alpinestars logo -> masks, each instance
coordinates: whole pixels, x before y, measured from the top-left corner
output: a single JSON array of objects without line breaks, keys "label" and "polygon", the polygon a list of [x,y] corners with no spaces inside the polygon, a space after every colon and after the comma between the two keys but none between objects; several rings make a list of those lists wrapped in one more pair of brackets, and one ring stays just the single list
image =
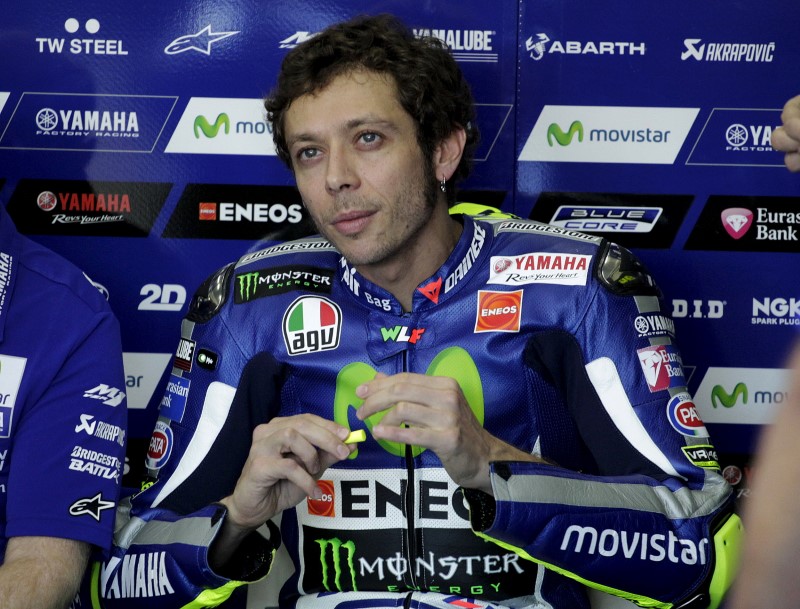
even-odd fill
[{"label": "alpinestars logo", "polygon": [[69,509],[69,513],[73,516],[89,515],[97,521],[100,521],[102,511],[113,508],[115,504],[113,501],[104,501],[99,491],[94,497],[81,499],[72,504]]},{"label": "alpinestars logo", "polygon": [[174,55],[190,51],[195,51],[208,56],[211,54],[211,46],[224,39],[239,33],[238,31],[213,32],[210,24],[194,34],[189,34],[180,36],[171,42],[165,47],[164,52],[169,55]]}]

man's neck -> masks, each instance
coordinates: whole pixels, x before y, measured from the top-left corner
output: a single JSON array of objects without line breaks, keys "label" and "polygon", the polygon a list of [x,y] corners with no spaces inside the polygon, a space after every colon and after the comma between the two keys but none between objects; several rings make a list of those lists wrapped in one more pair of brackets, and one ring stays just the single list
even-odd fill
[{"label": "man's neck", "polygon": [[446,206],[443,214],[435,211],[423,234],[401,255],[378,264],[358,268],[359,273],[372,282],[390,292],[400,303],[404,311],[408,312],[412,310],[413,295],[419,284],[431,276],[443,265],[454,249],[461,235],[463,224],[449,215]]}]

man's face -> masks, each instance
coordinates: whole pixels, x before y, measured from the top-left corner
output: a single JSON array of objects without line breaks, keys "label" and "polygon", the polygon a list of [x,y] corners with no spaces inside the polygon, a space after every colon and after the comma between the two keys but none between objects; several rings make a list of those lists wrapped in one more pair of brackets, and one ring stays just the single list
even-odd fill
[{"label": "man's face", "polygon": [[393,78],[369,71],[361,70],[337,76],[328,86],[314,94],[303,95],[292,103],[285,115],[285,134],[298,188],[306,206],[319,231],[355,266],[364,267],[405,259],[427,238],[426,230],[437,196],[436,184],[417,141],[415,122],[399,103]]}]

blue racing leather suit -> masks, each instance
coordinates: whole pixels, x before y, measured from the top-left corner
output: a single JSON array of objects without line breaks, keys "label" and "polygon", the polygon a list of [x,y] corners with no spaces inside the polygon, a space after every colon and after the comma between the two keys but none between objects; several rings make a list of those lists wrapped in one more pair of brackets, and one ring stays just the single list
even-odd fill
[{"label": "blue racing leather suit", "polygon": [[[274,417],[311,412],[368,433],[356,452],[321,475],[322,500],[306,500],[281,515],[282,539],[296,567],[281,591],[281,607],[588,607],[587,584],[647,606],[671,607],[705,595],[720,557],[712,533],[732,513],[731,491],[719,473],[714,450],[689,396],[671,320],[662,310],[660,292],[638,261],[627,251],[601,239],[524,220],[461,218],[464,233],[445,265],[415,290],[412,312],[404,312],[392,295],[365,279],[325,240],[315,237],[252,252],[212,276],[197,293],[182,326],[182,337],[146,461],[154,483],[120,510],[114,555],[93,570],[94,602],[105,607],[183,607],[214,606],[242,582],[265,576],[280,537],[273,526],[268,539],[254,532],[224,574],[211,571],[206,553],[226,514],[215,502],[232,491],[249,451],[252,428]],[[390,374],[406,371],[457,378],[477,419],[492,434],[525,451],[540,455],[549,463],[501,462],[492,464],[493,496],[456,487],[433,451],[376,440],[355,414],[361,403],[354,388],[379,372]]]}]

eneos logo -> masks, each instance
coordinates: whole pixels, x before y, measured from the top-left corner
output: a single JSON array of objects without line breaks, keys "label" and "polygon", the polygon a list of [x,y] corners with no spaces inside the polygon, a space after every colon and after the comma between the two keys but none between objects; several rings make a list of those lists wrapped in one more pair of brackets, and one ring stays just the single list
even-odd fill
[{"label": "eneos logo", "polygon": [[476,318],[474,333],[487,332],[519,332],[521,316],[523,291],[501,292],[479,290]]},{"label": "eneos logo", "polygon": [[335,517],[335,496],[334,485],[331,480],[317,480],[317,486],[321,491],[323,496],[319,499],[312,499],[310,496],[307,500],[308,514],[314,516]]}]

